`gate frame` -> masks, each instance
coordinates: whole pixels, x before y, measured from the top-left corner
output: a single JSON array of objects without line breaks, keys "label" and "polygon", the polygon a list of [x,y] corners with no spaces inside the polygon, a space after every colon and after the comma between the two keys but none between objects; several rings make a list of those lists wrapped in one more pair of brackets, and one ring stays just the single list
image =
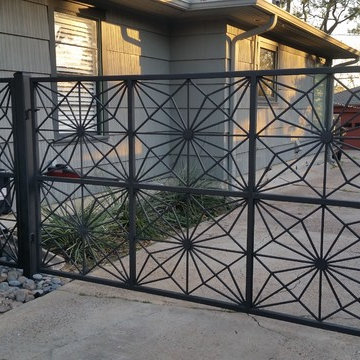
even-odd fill
[{"label": "gate frame", "polygon": [[[360,202],[353,201],[331,200],[324,197],[312,198],[271,194],[260,194],[255,190],[256,180],[256,161],[257,88],[258,78],[271,74],[283,75],[322,74],[327,77],[326,94],[333,94],[332,80],[335,73],[347,73],[349,68],[317,68],[315,69],[296,69],[269,71],[252,71],[200,74],[129,76],[120,77],[127,82],[128,99],[129,177],[125,187],[129,195],[129,214],[130,224],[129,233],[130,279],[129,283],[121,283],[116,281],[93,277],[89,277],[41,268],[39,236],[40,232],[40,199],[39,184],[42,178],[38,173],[37,149],[35,128],[36,116],[36,108],[34,87],[37,81],[49,82],[58,80],[58,78],[31,78],[21,73],[16,73],[10,83],[12,91],[15,167],[16,200],[18,219],[18,265],[22,267],[26,276],[30,276],[39,271],[71,278],[185,300],[246,313],[353,335],[360,336],[360,329],[300,317],[272,311],[253,308],[254,246],[255,204],[260,199],[267,200],[324,205],[343,206],[360,209]],[[152,288],[136,284],[136,253],[135,192],[139,188],[135,182],[134,84],[140,80],[155,80],[221,78],[246,77],[250,79],[250,84],[249,159],[248,188],[240,196],[246,199],[248,205],[246,264],[246,300],[244,304],[236,305],[222,301],[218,301],[205,298]],[[326,129],[330,129],[332,122],[332,101],[328,101],[325,117]],[[75,79],[91,81],[99,80],[104,81],[115,77],[81,77]],[[73,80],[74,77],[63,77],[60,81]],[[352,72],[360,72],[360,67],[353,67]],[[77,183],[82,184],[81,178]],[[224,194],[232,193],[227,190]]]}]

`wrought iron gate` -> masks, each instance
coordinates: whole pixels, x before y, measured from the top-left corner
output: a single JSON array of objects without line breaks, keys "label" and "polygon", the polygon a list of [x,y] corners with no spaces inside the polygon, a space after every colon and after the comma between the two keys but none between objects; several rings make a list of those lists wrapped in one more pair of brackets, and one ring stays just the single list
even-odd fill
[{"label": "wrought iron gate", "polygon": [[[1,167],[7,166],[6,172],[0,172],[0,180],[11,185],[2,187],[2,191],[17,192],[17,215],[6,214],[0,220],[18,239],[19,252],[13,236],[2,233],[1,251],[8,255],[10,242],[14,253],[2,262],[23,267],[28,274],[38,271],[173,297],[337,331],[359,335],[360,286],[359,149],[355,146],[344,147],[344,137],[358,139],[350,134],[358,128],[343,130],[347,123],[341,123],[341,115],[360,98],[360,91],[349,89],[339,75],[350,69],[306,69],[169,76],[154,76],[27,78],[17,73],[13,79],[0,82],[0,131],[8,131],[1,139]],[[333,117],[333,85],[340,85],[348,90],[341,113]],[[7,151],[14,155],[14,165],[4,165]],[[360,106],[353,119],[360,115]],[[11,228],[9,220],[18,225]]]}]

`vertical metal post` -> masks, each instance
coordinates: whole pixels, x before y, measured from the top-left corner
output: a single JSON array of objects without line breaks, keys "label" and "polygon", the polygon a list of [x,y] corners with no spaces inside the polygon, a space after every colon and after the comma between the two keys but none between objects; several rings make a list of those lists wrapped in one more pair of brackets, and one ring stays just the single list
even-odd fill
[{"label": "vertical metal post", "polygon": [[254,238],[255,216],[255,201],[254,197],[256,180],[256,133],[257,111],[257,80],[256,75],[252,74],[250,81],[250,103],[249,136],[249,146],[248,161],[249,165],[248,174],[248,185],[247,189],[248,193],[248,208],[247,231],[247,251],[246,274],[246,304],[249,308],[252,307],[253,299],[253,282],[254,248]]},{"label": "vertical metal post", "polygon": [[234,84],[235,80],[235,76],[227,78],[229,82],[228,97],[229,95],[228,104],[229,107],[228,112],[228,121],[224,124],[227,124],[227,128],[223,130],[225,130],[225,134],[227,134],[227,170],[228,174],[227,176],[228,186],[228,190],[232,192],[233,188],[231,185],[233,181],[232,178],[234,176],[233,171],[233,164],[232,160],[231,155],[234,145],[234,125],[235,111],[236,113],[235,106],[235,88]]},{"label": "vertical metal post", "polygon": [[[325,108],[324,119],[324,125],[325,131],[330,132],[333,126],[333,116],[334,110],[333,106],[334,92],[334,75],[332,74],[328,74],[326,79],[326,83],[325,94],[324,99],[326,99],[324,104]],[[331,151],[329,151],[330,144],[328,143],[325,148],[325,164],[326,162],[330,162],[332,161],[331,154],[332,156]]]},{"label": "vertical metal post", "polygon": [[129,162],[128,192],[129,208],[129,232],[128,236],[129,246],[129,264],[130,270],[129,279],[130,285],[136,285],[136,198],[134,185],[136,176],[135,170],[136,172],[135,164],[136,160],[135,153],[135,131],[134,96],[134,80],[127,80],[128,102],[128,130]]},{"label": "vertical metal post", "polygon": [[12,95],[13,113],[14,149],[15,173],[16,198],[18,225],[18,261],[19,265],[23,270],[25,276],[30,276],[37,271],[38,257],[36,239],[36,208],[37,198],[36,183],[37,185],[34,151],[34,136],[32,122],[30,83],[30,78],[19,72],[14,74],[13,89]]}]

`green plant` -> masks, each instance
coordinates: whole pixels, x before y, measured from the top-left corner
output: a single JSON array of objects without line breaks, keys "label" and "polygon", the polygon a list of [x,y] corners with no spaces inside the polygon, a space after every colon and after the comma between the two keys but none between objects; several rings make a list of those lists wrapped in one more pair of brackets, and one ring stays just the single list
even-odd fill
[{"label": "green plant", "polygon": [[59,211],[52,211],[48,209],[43,210],[44,219],[42,230],[42,246],[48,250],[63,256],[67,260],[77,264],[86,264],[86,267],[90,266],[96,262],[99,258],[111,252],[116,248],[120,251],[125,251],[125,230],[120,221],[113,217],[110,211],[102,204],[95,200],[90,202],[87,206],[69,209],[69,206],[62,206]]},{"label": "green plant", "polygon": [[[130,224],[129,204],[124,192],[112,191],[108,189],[104,193],[99,195],[85,206],[79,202],[71,201],[67,204],[63,204],[55,210],[49,209],[43,209],[42,240],[42,246],[48,250],[65,257],[66,261],[76,266],[80,266],[84,269],[90,268],[105,257],[109,259],[116,255],[124,255],[128,253],[128,242],[127,238]],[[151,193],[139,192],[135,212],[135,227],[138,247],[146,246],[153,240],[160,241],[169,237],[180,229],[194,226],[201,222],[218,216],[234,208],[234,202],[227,201],[226,197],[200,194],[190,194],[183,192],[160,191]],[[198,185],[203,188],[208,188],[209,183],[203,179]]]}]

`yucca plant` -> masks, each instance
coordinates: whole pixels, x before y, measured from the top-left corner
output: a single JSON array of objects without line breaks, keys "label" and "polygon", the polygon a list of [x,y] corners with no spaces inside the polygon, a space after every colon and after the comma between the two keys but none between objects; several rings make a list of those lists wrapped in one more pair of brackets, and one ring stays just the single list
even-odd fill
[{"label": "yucca plant", "polygon": [[44,219],[42,230],[42,246],[56,254],[63,256],[67,260],[77,265],[82,265],[91,266],[107,254],[111,253],[116,246],[119,251],[126,252],[126,232],[121,223],[109,210],[97,201],[93,200],[87,206],[82,209],[70,209],[62,207],[60,211],[56,212],[48,209],[43,210]]},{"label": "yucca plant", "polygon": [[[71,206],[65,204],[55,211],[48,209],[43,209],[42,240],[42,246],[53,253],[63,256],[67,261],[83,268],[90,268],[105,257],[109,259],[116,249],[116,254],[124,255],[128,253],[128,244],[127,237],[130,222],[128,201],[124,193],[115,192],[108,189],[104,193],[99,195],[85,206],[75,206],[75,202],[71,202]],[[200,222],[219,215],[231,210],[234,206],[232,202],[228,202],[225,197],[199,194],[190,194],[178,192],[160,191],[138,197],[137,200],[135,218],[136,236],[142,247],[146,246],[153,240],[160,240],[168,237],[179,229],[193,226]],[[202,188],[209,188],[209,180],[200,180],[197,185]],[[179,180],[175,186],[182,186],[183,182]]]}]

